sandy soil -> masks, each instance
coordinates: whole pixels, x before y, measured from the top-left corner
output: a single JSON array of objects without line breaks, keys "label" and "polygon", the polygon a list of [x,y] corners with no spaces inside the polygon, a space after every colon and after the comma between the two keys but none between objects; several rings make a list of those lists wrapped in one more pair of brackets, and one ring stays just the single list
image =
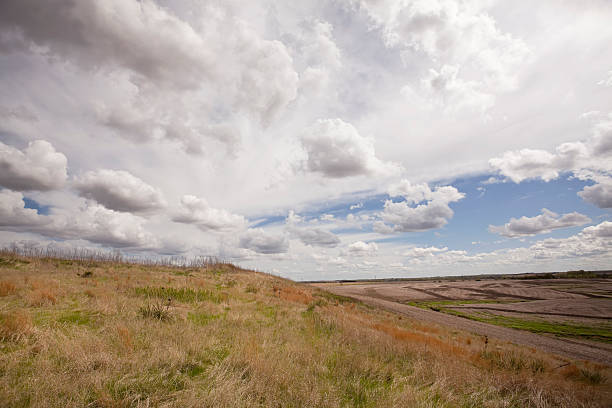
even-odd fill
[{"label": "sandy soil", "polygon": [[536,348],[546,352],[575,359],[588,360],[612,366],[612,345],[605,343],[548,336],[488,324],[403,304],[408,301],[439,300],[469,300],[473,299],[508,300],[522,300],[522,303],[469,305],[469,308],[498,308],[509,311],[516,310],[525,313],[539,311],[538,316],[547,316],[546,312],[556,315],[571,315],[575,318],[598,320],[612,318],[612,280],[586,280],[557,279],[553,280],[530,280],[512,281],[508,280],[458,281],[427,281],[353,284],[325,283],[314,285],[337,294],[354,298],[368,304],[384,308],[413,318],[493,337],[505,341]]}]

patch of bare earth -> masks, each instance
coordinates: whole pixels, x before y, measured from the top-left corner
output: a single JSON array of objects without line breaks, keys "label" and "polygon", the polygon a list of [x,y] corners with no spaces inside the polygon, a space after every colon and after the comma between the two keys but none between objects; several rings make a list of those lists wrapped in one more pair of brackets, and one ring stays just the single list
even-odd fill
[{"label": "patch of bare earth", "polygon": [[[490,336],[501,340],[539,349],[546,352],[575,359],[597,362],[612,366],[612,345],[604,343],[579,339],[548,336],[471,320],[431,310],[424,309],[404,304],[409,301],[492,300],[491,304],[452,305],[453,309],[469,312],[487,312],[518,316],[518,313],[549,321],[561,321],[565,318],[584,323],[599,324],[612,318],[612,279],[552,279],[548,280],[484,280],[391,282],[354,284],[328,283],[316,285],[336,294],[353,298],[368,304],[403,314],[412,318],[439,324],[485,336]],[[499,301],[517,301],[512,303],[495,303]]]}]

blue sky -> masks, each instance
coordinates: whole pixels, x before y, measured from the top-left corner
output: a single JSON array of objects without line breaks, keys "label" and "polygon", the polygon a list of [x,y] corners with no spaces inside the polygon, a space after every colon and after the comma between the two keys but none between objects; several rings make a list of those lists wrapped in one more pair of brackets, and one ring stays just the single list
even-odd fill
[{"label": "blue sky", "polygon": [[76,5],[68,0],[42,5],[34,0],[3,0],[0,9],[0,246],[115,249],[138,256],[211,256],[296,279],[364,278],[612,268],[612,25],[612,5],[609,1],[524,3],[495,0],[332,0],[289,2],[279,1],[103,0]]}]

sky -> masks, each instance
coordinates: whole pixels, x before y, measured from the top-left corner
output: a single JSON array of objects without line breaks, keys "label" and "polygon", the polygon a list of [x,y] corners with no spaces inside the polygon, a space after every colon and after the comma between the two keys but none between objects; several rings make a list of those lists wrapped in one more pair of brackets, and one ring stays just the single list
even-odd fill
[{"label": "sky", "polygon": [[612,269],[612,3],[607,0],[515,2],[488,0],[329,0],[287,1],[103,0],[76,3],[72,0],[3,0],[0,4],[0,247],[96,248],[149,258],[209,256],[297,280],[322,280]]}]

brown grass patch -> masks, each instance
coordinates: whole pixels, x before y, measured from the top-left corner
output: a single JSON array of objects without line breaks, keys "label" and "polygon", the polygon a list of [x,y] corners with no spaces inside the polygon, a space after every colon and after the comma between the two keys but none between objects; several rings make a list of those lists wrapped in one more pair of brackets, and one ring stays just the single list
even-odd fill
[{"label": "brown grass patch", "polygon": [[433,337],[429,335],[423,334],[413,331],[409,331],[390,324],[381,323],[377,323],[371,326],[373,328],[389,335],[395,339],[406,342],[420,343],[444,353],[465,359],[471,357],[473,353],[462,347],[443,341],[438,338]]},{"label": "brown grass patch", "polygon": [[117,326],[116,330],[121,344],[123,348],[129,352],[133,351],[133,341],[132,336],[128,328],[124,326]]},{"label": "brown grass patch", "polygon": [[13,294],[16,293],[17,289],[16,285],[11,281],[0,281],[0,297],[8,296]]},{"label": "brown grass patch", "polygon": [[276,297],[287,301],[300,303],[304,304],[308,304],[313,301],[313,297],[311,294],[294,287],[287,287],[273,286],[273,291]]},{"label": "brown grass patch", "polygon": [[28,303],[32,306],[36,306],[38,307],[50,304],[52,305],[57,303],[57,296],[53,289],[49,288],[44,288],[46,289],[40,288],[42,289],[37,289],[29,293],[27,299]]},{"label": "brown grass patch", "polygon": [[26,310],[17,310],[0,317],[0,338],[15,341],[19,340],[23,336],[28,335],[31,331],[33,326],[32,319]]}]

